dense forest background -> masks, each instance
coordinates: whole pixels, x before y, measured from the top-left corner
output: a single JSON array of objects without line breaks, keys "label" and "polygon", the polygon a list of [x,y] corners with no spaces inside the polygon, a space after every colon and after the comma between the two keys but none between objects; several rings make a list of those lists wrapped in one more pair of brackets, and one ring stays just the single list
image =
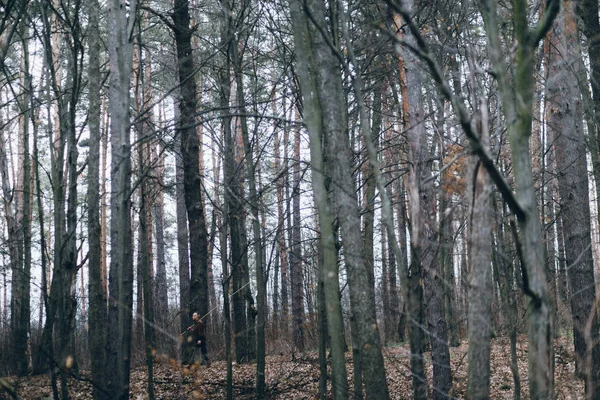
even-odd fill
[{"label": "dense forest background", "polygon": [[[194,349],[183,340],[194,311],[203,317],[211,356],[223,378],[223,397],[234,398],[234,366],[251,365],[250,396],[261,399],[272,396],[278,384],[266,378],[267,355],[300,365],[314,355],[319,389],[310,398],[396,399],[395,382],[386,371],[390,349],[405,343],[409,368],[403,376],[412,398],[489,398],[495,369],[491,369],[492,337],[505,339],[512,397],[553,398],[565,346],[576,364],[569,377],[581,381],[586,398],[600,399],[600,327],[598,316],[600,169],[600,25],[598,1],[312,0],[172,0],[0,0],[0,377],[0,396],[21,397],[24,376],[45,374],[50,379],[53,398],[71,398],[76,382],[87,381],[94,399],[129,399],[133,371],[144,371],[143,397],[155,398],[155,371],[188,365]],[[527,343],[525,377],[518,361],[522,342]],[[462,367],[456,367],[456,349],[464,348]]]}]

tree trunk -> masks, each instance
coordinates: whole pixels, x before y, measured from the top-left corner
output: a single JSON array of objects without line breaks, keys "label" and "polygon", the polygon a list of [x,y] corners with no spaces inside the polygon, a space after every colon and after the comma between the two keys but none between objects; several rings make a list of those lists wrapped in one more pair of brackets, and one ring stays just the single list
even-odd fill
[{"label": "tree trunk", "polygon": [[[310,136],[311,169],[313,174],[312,181],[315,205],[318,211],[318,218],[320,234],[320,247],[323,253],[323,265],[320,278],[323,282],[323,287],[328,331],[330,335],[331,351],[332,391],[334,399],[348,399],[348,388],[344,353],[345,349],[344,333],[339,284],[339,272],[337,262],[337,253],[333,228],[333,214],[330,208],[325,180],[324,150],[321,142],[325,139],[323,122],[321,118],[322,108],[321,100],[317,93],[317,85],[314,55],[315,48],[311,45],[315,34],[314,29],[309,26],[309,21],[300,1],[291,1],[290,6],[295,45],[298,59],[305,61],[298,63],[299,78],[303,93],[304,121]],[[282,286],[284,285],[282,268]]]},{"label": "tree trunk", "polygon": [[[154,175],[155,178],[154,187],[152,191],[154,197],[153,210],[156,239],[156,261],[154,283],[153,291],[154,291],[156,323],[164,329],[169,324],[169,310],[167,278],[165,244],[164,193],[162,188],[164,187],[164,160],[163,149],[159,148],[159,144],[155,142],[150,146],[152,146]],[[157,343],[159,351],[164,352],[170,347],[167,343],[169,339],[163,331]]]},{"label": "tree trunk", "polygon": [[[101,81],[100,58],[99,5],[98,0],[89,0],[86,9],[89,20],[89,64],[88,71],[89,93],[89,107],[88,122],[90,134],[88,157],[87,203],[88,207],[88,238],[89,248],[88,258],[89,292],[88,336],[94,399],[99,400],[104,399],[103,390],[106,384],[105,379],[105,354],[106,334],[107,302],[106,293],[103,289],[101,266],[101,256],[100,195],[99,181],[100,177],[100,139],[101,135],[100,124],[101,111],[100,88]],[[40,179],[36,171],[36,180]]]},{"label": "tree trunk", "polygon": [[[351,305],[351,316],[356,322],[358,344],[353,344],[359,351],[360,365],[367,398],[385,399],[389,397],[381,348],[381,342],[377,325],[374,288],[374,271],[368,265],[364,257],[364,242],[360,231],[361,225],[355,183],[352,174],[351,160],[346,111],[339,62],[328,42],[336,43],[339,38],[329,32],[326,40],[316,26],[327,26],[325,18],[327,11],[324,3],[318,0],[311,0],[305,6],[312,14],[312,23],[308,25],[314,71],[315,95],[319,98],[323,137],[325,141],[328,171],[331,175],[336,214],[338,218],[343,242]],[[362,96],[359,90],[355,90],[356,97]],[[341,10],[333,9],[329,12],[337,12]],[[297,35],[298,41],[304,35]],[[346,29],[343,22],[341,28]]]},{"label": "tree trunk", "polygon": [[[11,324],[12,333],[11,338],[14,346],[16,346],[19,339],[16,335],[20,330],[20,319],[16,317],[20,312],[22,301],[21,287],[22,275],[22,252],[19,237],[20,229],[16,216],[13,192],[10,184],[8,156],[6,152],[7,146],[5,145],[7,142],[4,136],[4,127],[0,131],[0,175],[2,179],[2,187],[4,214],[8,236],[8,245],[11,275],[12,280],[10,308],[11,312]],[[11,367],[16,370],[20,367],[25,357],[24,347],[15,357],[14,363]],[[24,346],[19,345],[18,349]]]},{"label": "tree trunk", "polygon": [[[598,337],[600,326],[595,310],[596,294],[594,282],[594,266],[591,247],[589,196],[586,153],[586,141],[583,130],[582,100],[575,73],[581,65],[575,17],[576,2],[567,0],[558,16],[554,27],[549,37],[551,44],[547,46],[549,53],[549,76],[547,86],[548,105],[549,109],[548,128],[554,151],[560,198],[560,214],[563,225],[566,263],[569,267],[568,280],[571,293],[570,301],[573,323],[573,337],[576,359],[576,373],[585,379],[586,398],[600,398],[600,345]],[[566,59],[564,54],[570,54],[570,59]]]},{"label": "tree trunk", "polygon": [[[471,206],[469,223],[470,237],[468,252],[470,265],[469,286],[470,298],[468,312],[468,370],[467,397],[473,399],[490,398],[490,355],[492,328],[492,299],[493,293],[491,260],[492,252],[491,230],[492,222],[489,211],[490,205],[491,189],[488,174],[477,158],[472,156],[473,162],[472,176],[468,179],[472,183],[469,192],[469,202]],[[489,143],[487,103],[482,100],[479,109],[479,123],[481,139],[486,147]]]},{"label": "tree trunk", "polygon": [[229,227],[232,274],[233,331],[235,343],[236,363],[248,362],[246,335],[247,326],[244,305],[244,269],[241,233],[243,227],[241,223],[242,191],[239,185],[240,180],[236,173],[238,169],[235,158],[235,145],[232,131],[230,109],[231,85],[231,47],[236,45],[234,41],[231,11],[229,0],[225,0],[221,3],[223,10],[223,21],[221,33],[221,41],[224,51],[223,63],[220,75],[220,102],[222,109],[221,113],[224,142],[224,185],[226,189],[224,193],[224,204],[226,204],[227,213],[224,217]]},{"label": "tree trunk", "polygon": [[515,179],[515,190],[513,210],[518,216],[520,239],[519,245],[524,291],[529,297],[528,311],[529,329],[529,379],[530,395],[532,400],[553,397],[553,361],[551,307],[549,302],[540,223],[534,185],[529,142],[532,130],[534,79],[534,68],[533,55],[538,44],[550,27],[559,10],[559,2],[555,0],[549,1],[546,10],[534,30],[529,28],[527,18],[527,4],[524,0],[515,1],[513,16],[515,35],[517,41],[514,86],[510,83],[505,70],[505,64],[499,39],[496,3],[490,0],[484,0],[480,3],[488,41],[490,58],[499,84],[500,96],[507,125],[512,157],[513,172]]},{"label": "tree trunk", "polygon": [[[141,275],[142,286],[138,286],[138,291],[143,291],[143,326],[147,372],[147,387],[149,400],[154,400],[154,377],[153,373],[155,348],[154,311],[154,293],[152,267],[152,254],[151,250],[152,246],[151,238],[152,226],[152,220],[148,218],[151,214],[151,203],[148,192],[151,186],[147,179],[150,158],[149,153],[148,144],[142,141],[139,146],[138,151],[138,157],[141,174],[140,193],[140,209],[139,213],[140,233],[140,258],[139,262],[141,266],[138,270]],[[141,314],[137,318],[142,319]],[[136,338],[141,341],[141,337]]]},{"label": "tree trunk", "polygon": [[[403,122],[403,130],[415,127],[421,131],[412,135],[413,141],[409,140],[407,152],[412,159],[406,160],[413,164],[410,170],[408,189],[411,227],[411,254],[410,275],[406,276],[408,280],[408,291],[406,301],[408,314],[411,321],[409,328],[409,337],[411,352],[411,367],[413,378],[413,398],[418,399],[423,399],[427,397],[427,393],[422,352],[424,336],[425,333],[422,328],[424,321],[423,298],[423,285],[421,278],[423,272],[421,242],[425,237],[421,235],[421,224],[422,218],[419,186],[422,172],[418,169],[424,167],[419,160],[419,154],[425,151],[417,141],[425,141],[425,133],[420,122],[422,115],[422,109],[419,116],[414,114],[422,107],[420,91],[408,89],[421,87],[421,76],[416,64],[417,60],[412,54],[406,52],[399,57],[400,83],[402,96]],[[402,26],[402,18],[398,15],[394,15],[394,23],[396,27]],[[415,41],[413,37],[407,35],[406,39],[411,43]]]},{"label": "tree trunk", "polygon": [[111,117],[110,127],[111,147],[111,194],[110,198],[111,208],[111,240],[109,284],[110,299],[108,319],[109,333],[107,337],[108,390],[112,399],[126,400],[129,396],[129,383],[131,356],[131,341],[133,290],[133,265],[131,221],[131,158],[129,108],[129,92],[132,68],[133,46],[131,34],[136,19],[137,7],[136,0],[126,2],[122,0],[110,0],[108,6],[108,16],[109,36],[108,41],[110,64],[109,112]]},{"label": "tree trunk", "polygon": [[495,238],[494,242],[497,243],[497,247],[493,253],[492,259],[498,275],[498,282],[503,310],[504,320],[507,321],[507,328],[510,341],[511,373],[512,373],[514,386],[513,393],[513,400],[520,400],[521,390],[520,375],[519,375],[516,343],[519,321],[514,316],[519,314],[517,300],[514,285],[515,278],[513,261],[505,257],[508,252],[508,240],[505,235],[505,231],[508,230],[507,217],[504,209],[498,210],[498,200],[494,199],[493,205],[496,223],[495,230]]},{"label": "tree trunk", "polygon": [[266,354],[265,333],[265,296],[266,286],[263,262],[263,246],[261,238],[260,212],[259,207],[260,201],[256,186],[256,174],[252,148],[250,142],[246,117],[246,112],[243,83],[242,59],[235,43],[232,47],[232,58],[235,74],[238,106],[240,111],[240,124],[245,156],[246,173],[249,189],[249,197],[248,201],[251,209],[252,217],[253,246],[255,259],[257,290],[257,310],[256,343],[249,343],[250,346],[256,346],[256,399],[263,399],[265,395],[265,358]]},{"label": "tree trunk", "polygon": [[294,127],[294,144],[292,173],[293,177],[292,190],[292,200],[293,216],[291,250],[289,259],[290,263],[292,304],[293,333],[294,345],[295,349],[300,352],[304,352],[305,342],[304,323],[305,318],[304,313],[304,295],[303,288],[304,276],[302,258],[301,218],[300,211],[300,173],[301,169],[300,162],[300,126]]},{"label": "tree trunk", "polygon": [[22,173],[22,200],[20,214],[20,239],[22,243],[23,263],[20,272],[21,276],[18,281],[20,298],[16,303],[20,306],[14,310],[16,312],[15,319],[16,323],[13,327],[15,336],[15,355],[17,355],[17,375],[24,376],[28,371],[28,360],[27,351],[30,328],[31,256],[31,161],[29,147],[29,121],[35,121],[33,117],[32,86],[29,61],[29,47],[28,43],[29,29],[24,26],[22,34],[22,69],[21,74],[23,83],[22,96],[19,107],[22,113],[19,124],[23,145],[19,146],[22,152],[19,156],[20,160],[20,169]]},{"label": "tree trunk", "polygon": [[[181,137],[175,137],[176,187],[176,208],[177,230],[179,288],[180,288],[179,300],[180,306],[180,331],[183,332],[191,325],[192,321],[191,317],[192,313],[191,309],[190,276],[189,241],[187,218],[187,212],[185,204],[184,181],[184,170],[181,146]],[[189,347],[184,344],[181,350],[181,356],[184,361],[188,360],[190,356],[189,351]],[[179,120],[179,106],[175,100],[174,114],[175,120]]]},{"label": "tree trunk", "polygon": [[208,294],[207,263],[207,230],[203,207],[202,195],[201,178],[199,171],[199,143],[195,127],[195,118],[197,106],[197,98],[196,85],[194,77],[195,69],[191,44],[192,31],[190,24],[189,0],[176,0],[174,4],[173,25],[177,50],[178,75],[180,95],[179,110],[179,119],[177,123],[177,133],[181,138],[181,151],[183,164],[184,186],[184,195],[188,221],[190,270],[191,274],[190,293],[190,304],[193,310],[203,317],[207,314],[209,301]]}]

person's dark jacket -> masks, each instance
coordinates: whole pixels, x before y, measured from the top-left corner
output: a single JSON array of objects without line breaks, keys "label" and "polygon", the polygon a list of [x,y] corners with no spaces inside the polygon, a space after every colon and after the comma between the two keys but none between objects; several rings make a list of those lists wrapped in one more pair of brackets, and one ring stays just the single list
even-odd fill
[{"label": "person's dark jacket", "polygon": [[192,339],[192,343],[196,344],[196,346],[199,340],[203,342],[206,340],[206,336],[204,323],[200,320],[199,321],[198,319],[192,327],[192,328],[190,336]]}]

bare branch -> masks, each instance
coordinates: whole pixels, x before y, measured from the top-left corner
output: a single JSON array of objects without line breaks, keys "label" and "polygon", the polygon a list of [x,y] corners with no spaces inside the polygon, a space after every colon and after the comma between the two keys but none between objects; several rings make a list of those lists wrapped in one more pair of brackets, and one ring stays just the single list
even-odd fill
[{"label": "bare branch", "polygon": [[532,45],[535,47],[546,35],[551,28],[552,25],[560,10],[560,0],[547,0],[546,9],[543,16],[535,30]]}]

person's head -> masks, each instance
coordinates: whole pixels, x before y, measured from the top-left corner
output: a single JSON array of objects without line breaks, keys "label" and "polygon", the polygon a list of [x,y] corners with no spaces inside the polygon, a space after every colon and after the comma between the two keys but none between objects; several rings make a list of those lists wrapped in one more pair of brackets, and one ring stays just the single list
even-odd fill
[{"label": "person's head", "polygon": [[192,316],[192,318],[196,323],[199,319],[199,317],[197,312],[194,312]]}]

